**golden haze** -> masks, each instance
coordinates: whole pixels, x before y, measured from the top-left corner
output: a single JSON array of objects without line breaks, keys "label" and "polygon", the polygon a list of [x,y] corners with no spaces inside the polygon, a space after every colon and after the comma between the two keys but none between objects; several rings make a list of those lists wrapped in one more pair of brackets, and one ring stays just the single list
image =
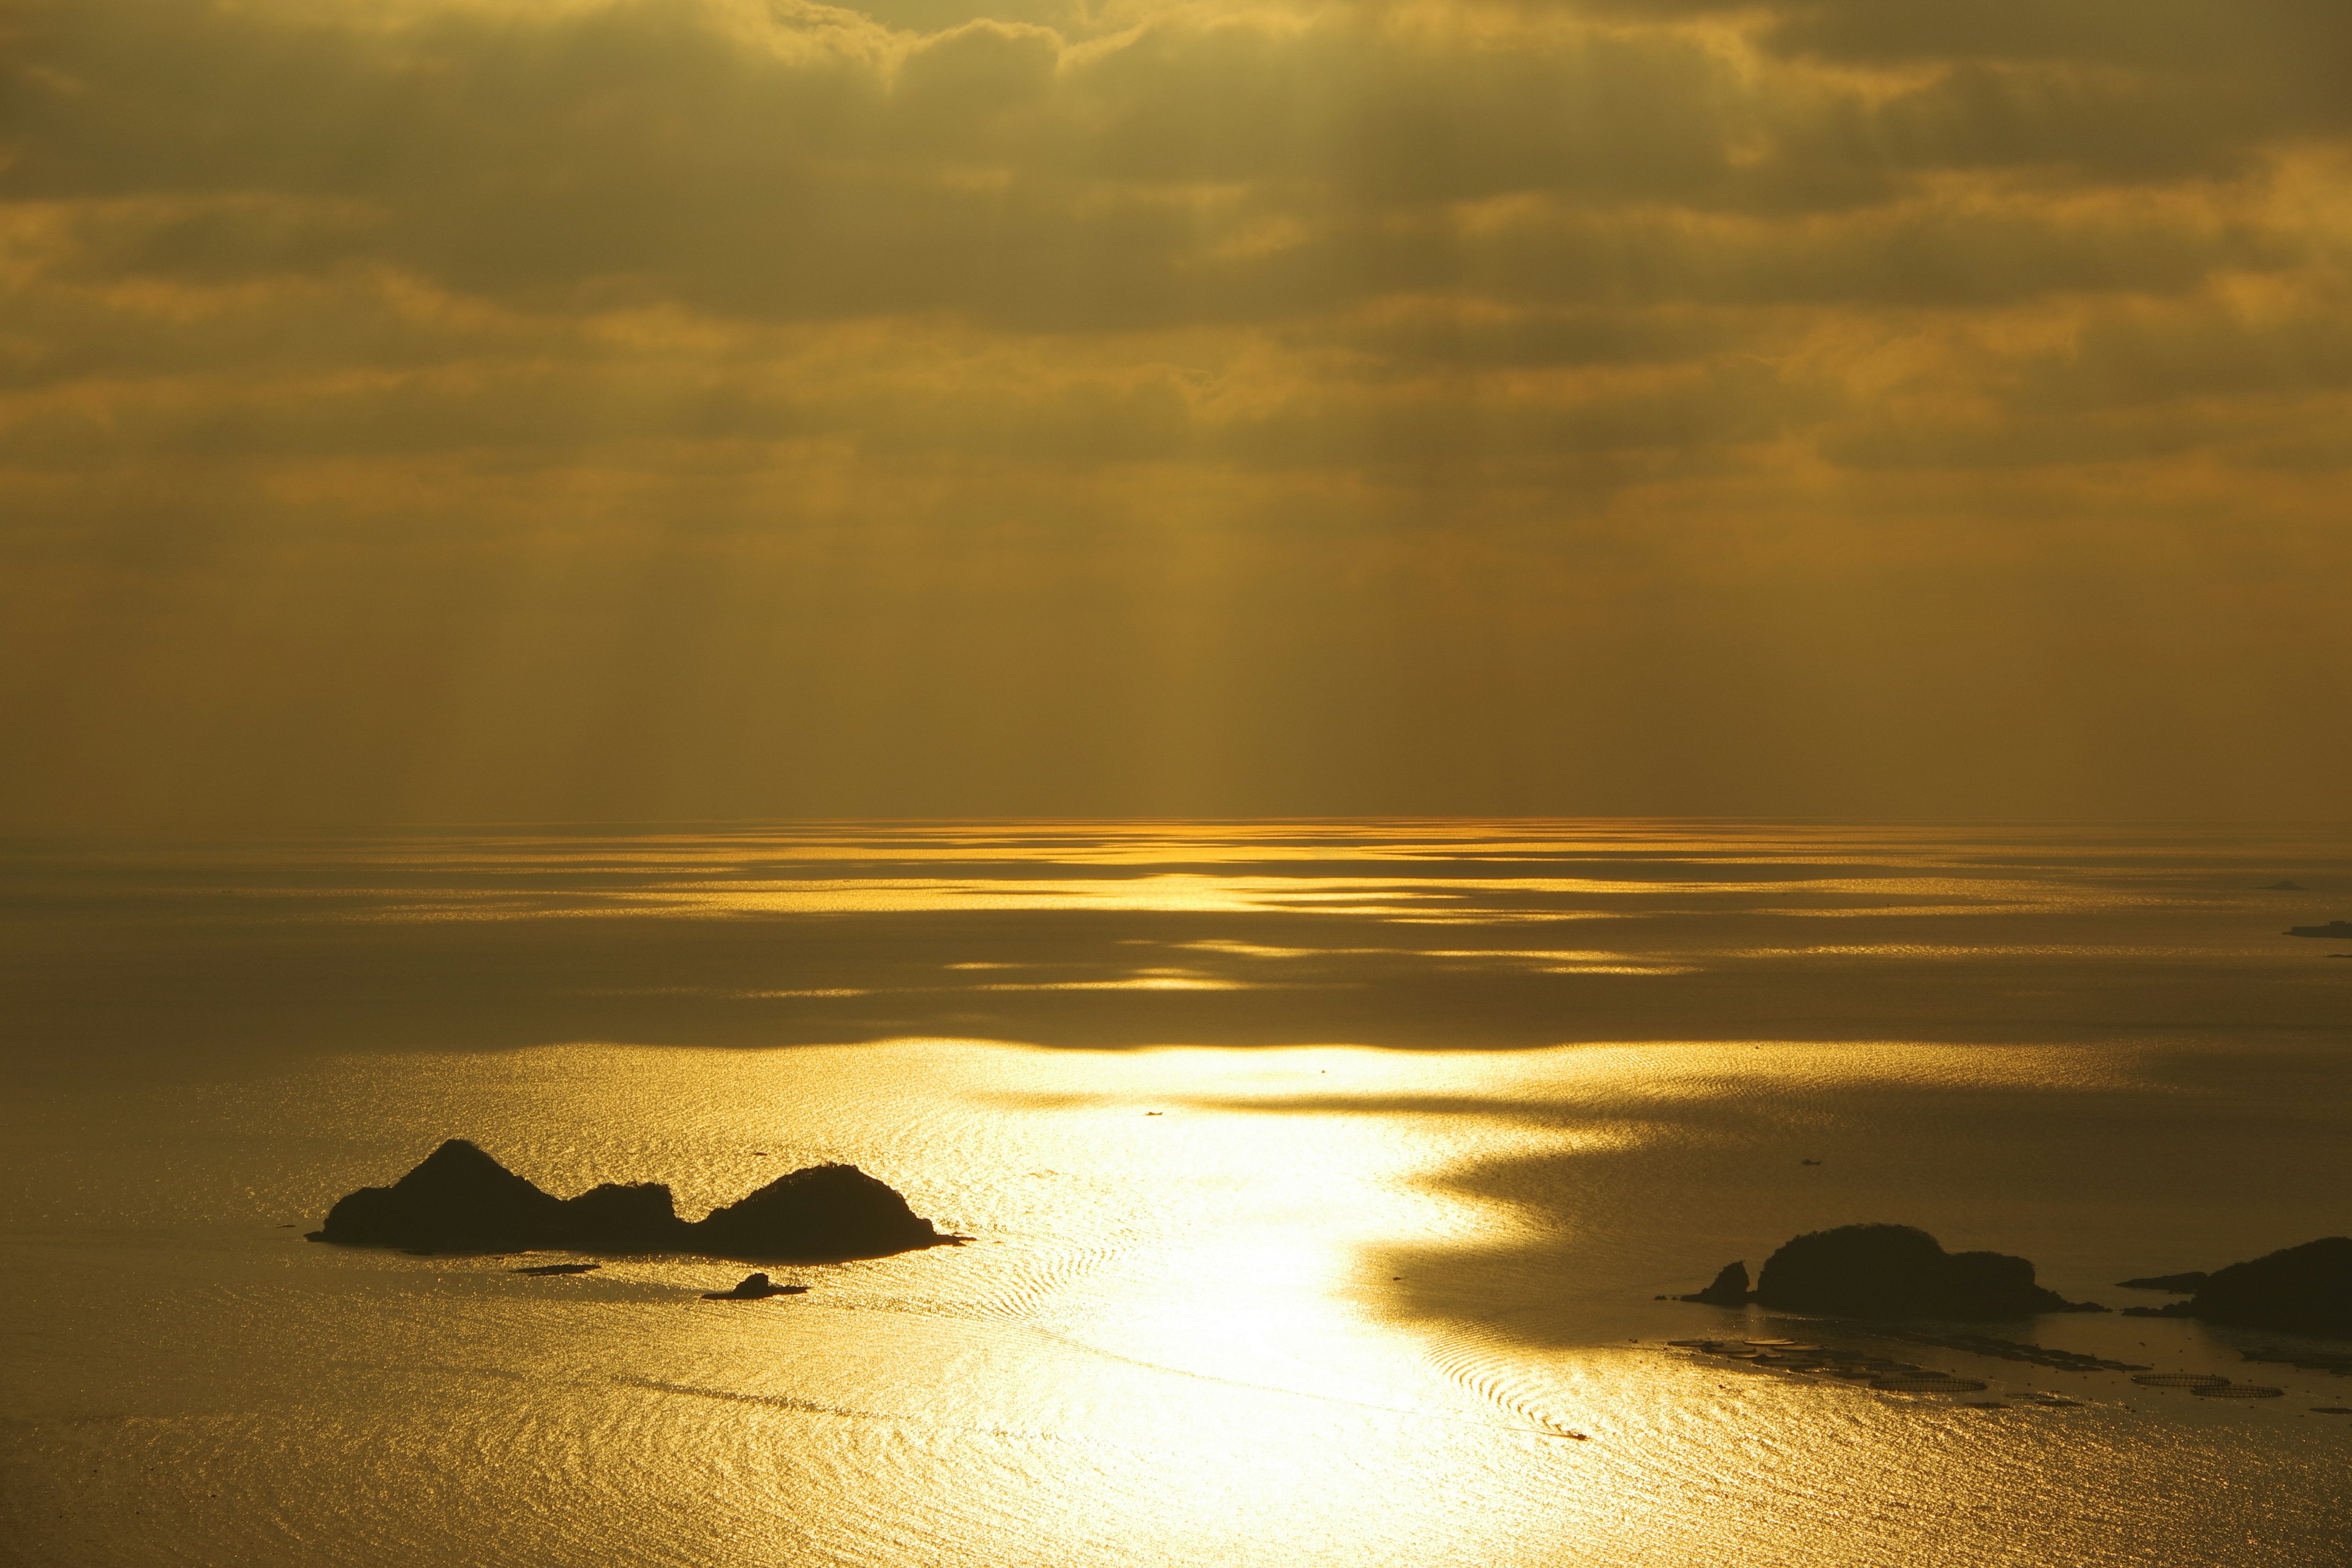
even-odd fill
[{"label": "golden haze", "polygon": [[2352,766],[2347,464],[2352,462],[2352,12],[2336,0],[1985,0],[1333,5],[881,1],[862,10],[733,0],[47,0],[12,12],[0,406],[0,820],[17,826],[186,826],[396,818],[713,817],[770,814],[1473,812],[2325,816]]}]

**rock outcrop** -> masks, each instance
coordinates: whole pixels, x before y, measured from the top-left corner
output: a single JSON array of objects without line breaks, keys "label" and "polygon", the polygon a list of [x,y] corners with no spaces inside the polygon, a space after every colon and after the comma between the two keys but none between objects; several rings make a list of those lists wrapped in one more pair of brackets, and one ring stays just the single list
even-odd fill
[{"label": "rock outcrop", "polygon": [[1730,1307],[1744,1306],[1749,1299],[1749,1279],[1744,1260],[1727,1263],[1704,1290],[1675,1298],[1681,1301]]},{"label": "rock outcrop", "polygon": [[681,1243],[690,1228],[676,1215],[673,1196],[666,1184],[656,1183],[603,1184],[563,1202],[561,1221],[564,1245],[583,1249],[629,1252],[655,1252],[682,1250]]},{"label": "rock outcrop", "polygon": [[2352,1337],[2352,1238],[2334,1237],[2305,1243],[2216,1270],[2196,1291],[2184,1314],[2215,1323],[2265,1328],[2338,1337]]},{"label": "rock outcrop", "polygon": [[449,1140],[389,1187],[363,1187],[337,1201],[312,1239],[423,1250],[508,1251],[565,1244],[562,1202],[505,1168],[477,1145],[463,1140]]},{"label": "rock outcrop", "polygon": [[2352,940],[2352,921],[2336,921],[2324,925],[2301,926],[2288,929],[2284,934],[2298,937],[2316,938],[2329,940]]},{"label": "rock outcrop", "polygon": [[929,1221],[915,1215],[904,1198],[887,1184],[850,1164],[829,1164],[795,1171],[776,1179],[737,1203],[718,1208],[693,1227],[697,1249],[717,1256],[745,1258],[845,1258],[875,1256],[926,1247],[943,1239]]},{"label": "rock outcrop", "polygon": [[942,1234],[913,1212],[900,1194],[850,1164],[828,1164],[791,1173],[695,1223],[678,1217],[668,1187],[657,1183],[602,1184],[568,1200],[555,1198],[465,1140],[449,1140],[392,1186],[362,1188],[336,1202],[312,1240],[423,1251],[514,1251],[547,1247],[612,1253],[688,1253],[743,1259],[787,1258],[814,1261],[879,1257],[962,1239]]},{"label": "rock outcrop", "polygon": [[702,1299],[715,1300],[763,1300],[773,1296],[807,1293],[808,1287],[795,1284],[775,1284],[765,1272],[756,1272],[749,1275],[730,1290],[703,1293]]},{"label": "rock outcrop", "polygon": [[1989,1318],[2057,1311],[2104,1310],[2094,1304],[2074,1304],[2035,1284],[2033,1265],[2028,1259],[1989,1252],[1947,1253],[1932,1236],[1916,1227],[1890,1225],[1857,1225],[1799,1236],[1775,1252],[1761,1269],[1753,1299],[1764,1306],[1786,1310],[1870,1318]]}]

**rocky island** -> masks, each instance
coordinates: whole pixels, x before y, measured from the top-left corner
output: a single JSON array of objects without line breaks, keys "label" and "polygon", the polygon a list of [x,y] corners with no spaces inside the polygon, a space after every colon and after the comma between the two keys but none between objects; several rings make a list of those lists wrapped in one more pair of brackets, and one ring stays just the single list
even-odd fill
[{"label": "rocky island", "polygon": [[808,1287],[795,1284],[776,1284],[765,1272],[757,1272],[749,1275],[730,1290],[703,1293],[702,1299],[708,1300],[764,1300],[774,1296],[807,1293]]},{"label": "rocky island", "polygon": [[1750,1293],[1744,1262],[1727,1265],[1706,1289],[1679,1300],[1733,1307],[1748,1301],[1782,1310],[1867,1318],[1990,1318],[2047,1312],[2105,1310],[2096,1304],[2070,1302],[2035,1283],[2034,1267],[2028,1259],[1990,1252],[1947,1253],[1930,1234],[1912,1226],[1865,1223],[1798,1236],[1770,1255]]},{"label": "rocky island", "polygon": [[1700,1291],[1675,1298],[1682,1301],[1721,1306],[1742,1306],[1751,1299],[1749,1279],[1744,1260],[1738,1260],[1725,1266],[1707,1287]]},{"label": "rocky island", "polygon": [[429,1252],[499,1252],[550,1248],[625,1254],[677,1253],[749,1260],[833,1261],[881,1257],[967,1239],[941,1233],[887,1184],[849,1164],[826,1164],[792,1172],[696,1222],[677,1216],[669,1187],[660,1183],[605,1184],[565,1200],[543,1191],[468,1141],[452,1138],[389,1187],[363,1187],[339,1200],[310,1240]]},{"label": "rocky island", "polygon": [[2133,1315],[2193,1318],[2231,1326],[2263,1328],[2340,1338],[2352,1338],[2352,1237],[2325,1237],[2221,1268],[2205,1277],[2189,1300],[2158,1308],[2129,1309]]}]

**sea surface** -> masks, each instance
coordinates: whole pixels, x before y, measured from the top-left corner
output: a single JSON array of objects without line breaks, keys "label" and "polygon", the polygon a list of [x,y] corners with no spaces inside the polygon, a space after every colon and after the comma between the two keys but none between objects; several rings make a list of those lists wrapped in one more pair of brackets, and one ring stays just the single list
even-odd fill
[{"label": "sea surface", "polygon": [[[2242,1353],[2324,1347],[2178,1321],[2070,1313],[1979,1326],[1995,1337],[2284,1389],[2243,1402],[1888,1338],[1864,1326],[1664,1300],[1807,1229],[1885,1220],[2032,1258],[2060,1292],[2119,1307],[2173,1299],[2115,1286],[2352,1229],[2352,946],[2281,933],[2352,914],[2352,837],[2342,829],[1882,826],[1727,822],[931,823],[482,831],[236,843],[13,842],[1,858],[0,1562],[48,1565],[1641,1565],[1649,1568],[2335,1564],[2350,1550],[2351,1378]],[[689,1217],[801,1164],[853,1161],[970,1243],[873,1262],[772,1269],[810,1292],[758,1302],[704,1301],[745,1266],[697,1258],[616,1259],[571,1278],[512,1272],[569,1256],[423,1257],[305,1242],[340,1193],[392,1180],[448,1136],[466,1136],[559,1194],[607,1180],[667,1180]],[[1701,1337],[1796,1340],[1948,1371],[1984,1390],[1907,1394],[1668,1345]]]}]

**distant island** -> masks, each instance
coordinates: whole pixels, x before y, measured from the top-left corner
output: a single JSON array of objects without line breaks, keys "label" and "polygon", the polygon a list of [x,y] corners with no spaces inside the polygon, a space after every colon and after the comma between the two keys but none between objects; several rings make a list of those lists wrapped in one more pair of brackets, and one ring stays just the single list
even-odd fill
[{"label": "distant island", "polygon": [[808,1287],[795,1284],[776,1284],[765,1272],[755,1272],[748,1276],[730,1290],[704,1293],[702,1299],[709,1300],[763,1300],[773,1296],[808,1293]]},{"label": "distant island", "polygon": [[2035,1284],[2034,1266],[2025,1258],[1983,1251],[1948,1254],[1931,1235],[1914,1226],[1862,1223],[1799,1236],[1771,1254],[1750,1292],[1744,1261],[1727,1265],[1706,1289],[1679,1300],[1721,1306],[1757,1304],[1790,1310],[1866,1318],[1980,1318],[2107,1310],[2095,1303],[2073,1303]]},{"label": "distant island", "polygon": [[2193,1293],[2206,1283],[2210,1275],[2203,1271],[2189,1271],[2173,1274],[2138,1278],[2117,1282],[2118,1288],[2148,1290],[2185,1295]]},{"label": "distant island", "polygon": [[2301,926],[2288,929],[2284,934],[2297,937],[2334,940],[2352,940],[2352,921],[2336,921],[2322,925]]},{"label": "distant island", "polygon": [[363,1187],[337,1201],[310,1241],[396,1247],[421,1252],[504,1252],[550,1248],[622,1254],[676,1253],[748,1260],[834,1261],[880,1257],[969,1239],[942,1233],[913,1212],[902,1194],[852,1164],[833,1163],[796,1170],[692,1223],[677,1216],[669,1187],[660,1183],[604,1184],[567,1200],[549,1194],[468,1141],[451,1138],[390,1187]]},{"label": "distant island", "polygon": [[[1865,1223],[1799,1236],[1771,1254],[1751,1290],[1744,1260],[1726,1265],[1706,1289],[1675,1300],[1729,1308],[1749,1304],[1810,1313],[1887,1320],[1916,1318],[1961,1319],[2108,1310],[2099,1304],[2071,1302],[2037,1285],[2030,1260],[1990,1252],[1947,1253],[1930,1234],[1912,1226]],[[2352,1339],[2352,1238],[2334,1236],[2210,1271],[2190,1271],[2126,1279],[2120,1287],[2188,1295],[2191,1299],[2160,1307],[2126,1307],[2126,1316],[2196,1319],[2218,1324]]]},{"label": "distant island", "polygon": [[[2189,1300],[2156,1308],[2126,1308],[2130,1315],[2192,1318],[2222,1325],[2262,1328],[2352,1339],[2352,1237],[2324,1237],[2223,1268],[2201,1279]],[[2183,1275],[2165,1278],[2186,1279],[2195,1276]]]}]

